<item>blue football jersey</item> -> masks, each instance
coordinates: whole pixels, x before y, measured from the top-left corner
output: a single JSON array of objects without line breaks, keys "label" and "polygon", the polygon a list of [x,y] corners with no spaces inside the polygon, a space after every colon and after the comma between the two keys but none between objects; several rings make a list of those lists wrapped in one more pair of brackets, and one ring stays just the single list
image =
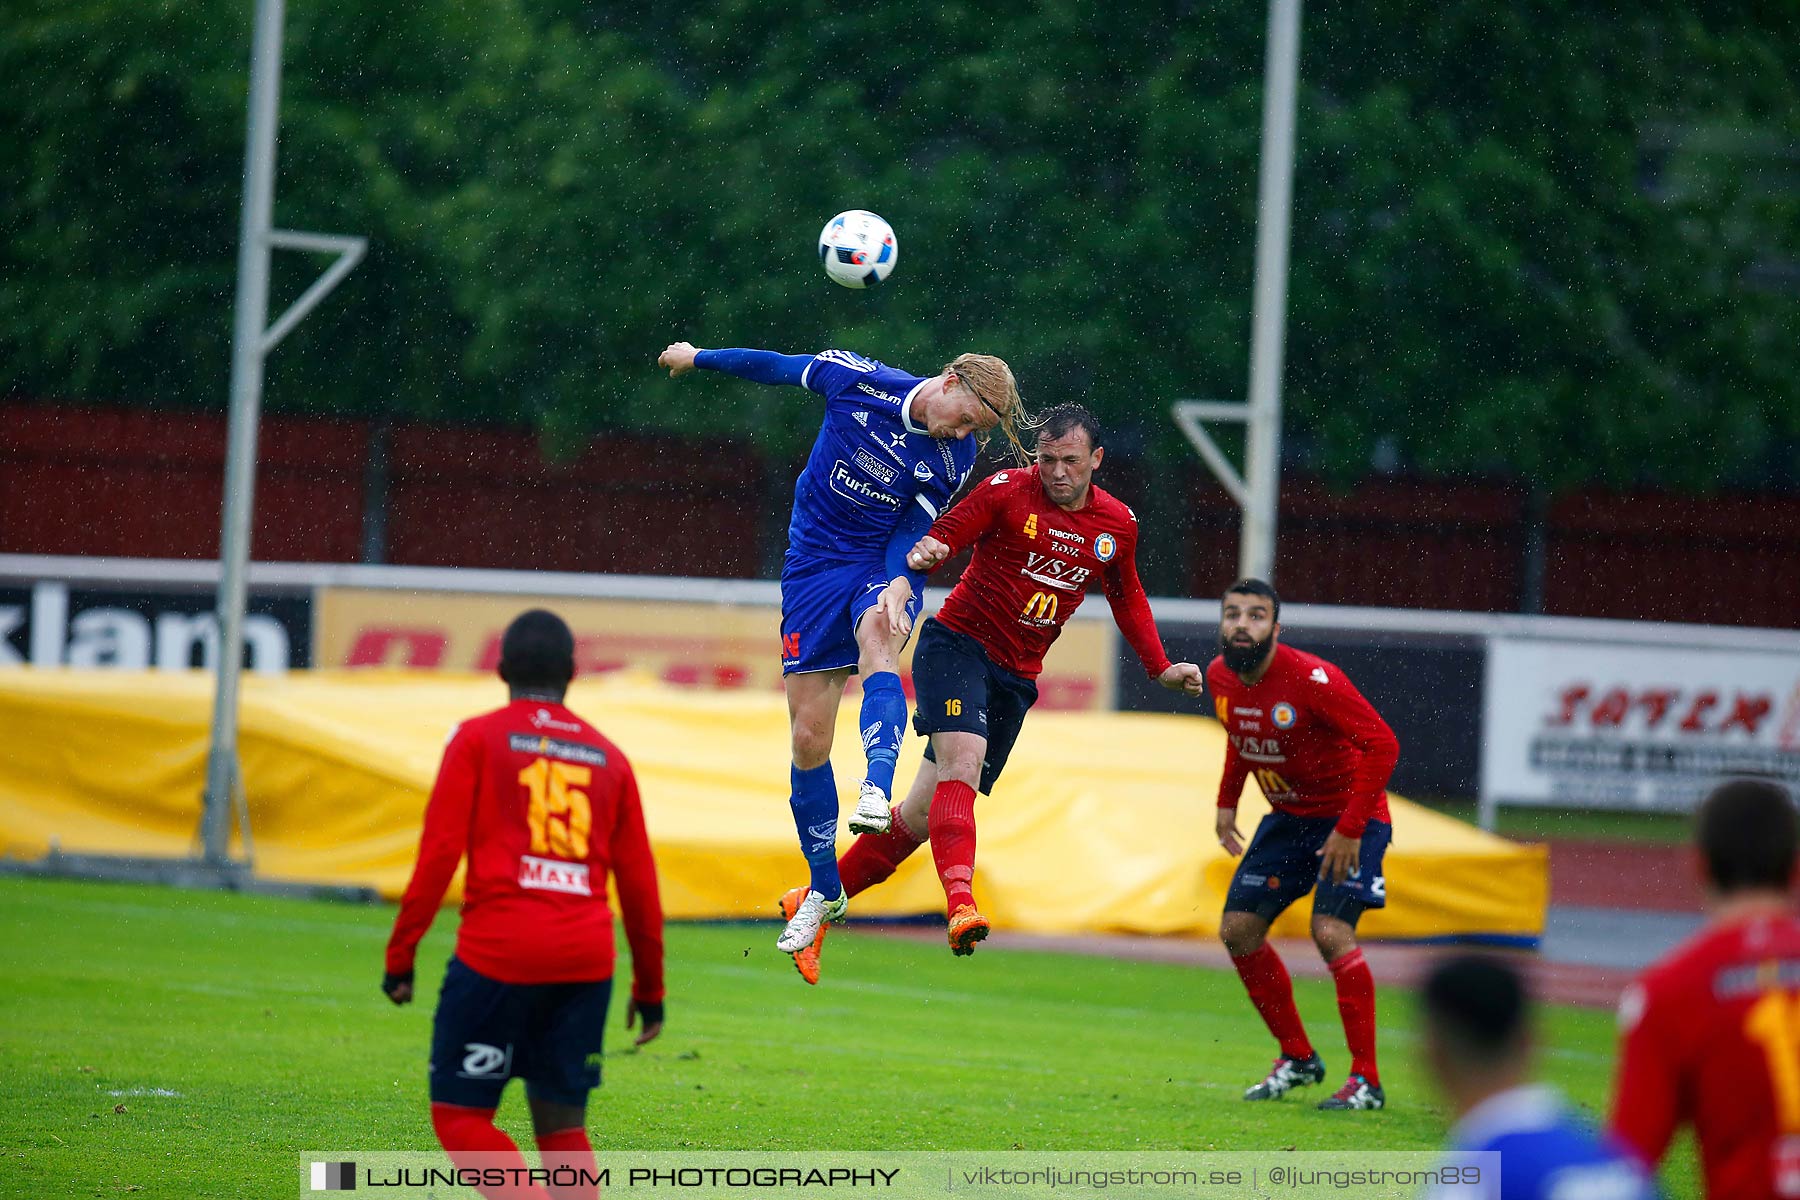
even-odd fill
[{"label": "blue football jersey", "polygon": [[850,561],[879,559],[904,512],[916,504],[934,521],[973,469],[978,449],[975,439],[935,439],[911,421],[906,408],[925,379],[843,350],[828,350],[816,355],[804,370],[801,384],[825,398],[824,418],[807,463],[798,480],[789,530],[789,547],[806,555]]},{"label": "blue football jersey", "polygon": [[1480,1188],[1442,1188],[1429,1193],[1432,1200],[1442,1197],[1488,1200],[1656,1200],[1655,1184],[1629,1153],[1585,1127],[1564,1105],[1552,1089],[1532,1085],[1494,1095],[1471,1111],[1450,1135],[1453,1151],[1499,1153],[1501,1168],[1498,1182],[1485,1175]]}]

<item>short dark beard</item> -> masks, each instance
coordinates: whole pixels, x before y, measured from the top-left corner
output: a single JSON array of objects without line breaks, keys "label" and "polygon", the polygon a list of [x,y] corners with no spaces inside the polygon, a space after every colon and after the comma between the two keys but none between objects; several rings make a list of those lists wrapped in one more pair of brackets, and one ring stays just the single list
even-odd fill
[{"label": "short dark beard", "polygon": [[1241,675],[1254,670],[1260,663],[1272,644],[1274,637],[1273,632],[1270,637],[1247,647],[1234,645],[1221,633],[1220,640],[1220,652],[1226,666],[1234,672]]}]

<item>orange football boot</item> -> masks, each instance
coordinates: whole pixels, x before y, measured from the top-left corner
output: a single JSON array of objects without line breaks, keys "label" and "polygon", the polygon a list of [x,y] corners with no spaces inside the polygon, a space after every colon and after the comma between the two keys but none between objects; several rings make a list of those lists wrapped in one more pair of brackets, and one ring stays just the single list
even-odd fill
[{"label": "orange football boot", "polygon": [[990,931],[989,922],[972,905],[961,905],[949,918],[947,929],[948,941],[955,956],[967,956],[974,952],[976,944],[986,938]]},{"label": "orange football boot", "polygon": [[[797,971],[808,985],[817,985],[820,977],[820,957],[823,942],[830,927],[829,921],[820,924],[818,935],[810,945],[792,954]],[[808,893],[808,886],[801,886],[790,890],[781,897],[780,906],[784,919],[791,921],[800,904]]]}]

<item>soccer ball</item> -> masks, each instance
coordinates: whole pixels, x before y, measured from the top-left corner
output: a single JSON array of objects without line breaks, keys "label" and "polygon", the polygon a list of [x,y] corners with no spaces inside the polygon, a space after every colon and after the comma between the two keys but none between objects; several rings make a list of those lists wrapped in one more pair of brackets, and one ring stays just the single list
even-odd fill
[{"label": "soccer ball", "polygon": [[887,278],[897,262],[897,242],[892,229],[880,216],[865,210],[848,210],[837,215],[827,222],[820,235],[819,256],[827,276],[833,281],[848,288],[861,289],[876,286]]}]

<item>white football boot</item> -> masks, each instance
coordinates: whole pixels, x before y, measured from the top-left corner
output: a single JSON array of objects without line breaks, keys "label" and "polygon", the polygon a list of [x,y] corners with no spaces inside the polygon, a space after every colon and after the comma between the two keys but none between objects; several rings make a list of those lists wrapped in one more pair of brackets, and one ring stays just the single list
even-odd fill
[{"label": "white football boot", "polygon": [[812,946],[822,925],[842,920],[847,913],[848,897],[841,889],[836,899],[828,899],[817,890],[809,890],[777,940],[777,949],[790,955]]},{"label": "white football boot", "polygon": [[862,783],[857,808],[848,821],[848,829],[855,834],[883,834],[889,831],[891,824],[890,798],[875,783],[866,780]]}]

